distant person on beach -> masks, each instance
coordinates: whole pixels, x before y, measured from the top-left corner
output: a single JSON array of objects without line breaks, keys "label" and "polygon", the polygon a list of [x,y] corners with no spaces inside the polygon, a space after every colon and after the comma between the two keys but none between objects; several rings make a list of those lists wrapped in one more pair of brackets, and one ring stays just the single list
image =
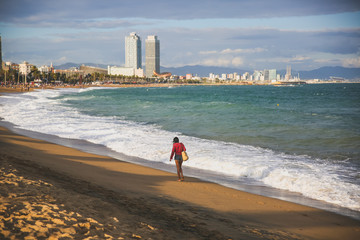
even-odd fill
[{"label": "distant person on beach", "polygon": [[179,143],[179,138],[177,137],[176,136],[173,140],[173,146],[170,158],[170,162],[171,161],[175,153],[175,161],[177,169],[178,179],[178,181],[184,181],[184,178],[182,168],[183,159],[182,158],[182,151],[186,151],[186,149],[183,143]]}]

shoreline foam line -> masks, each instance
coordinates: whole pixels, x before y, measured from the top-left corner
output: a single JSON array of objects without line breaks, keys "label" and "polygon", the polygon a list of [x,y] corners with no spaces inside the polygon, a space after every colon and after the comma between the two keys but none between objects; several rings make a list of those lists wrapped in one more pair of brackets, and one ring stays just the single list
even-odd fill
[{"label": "shoreline foam line", "polygon": [[[261,235],[251,235],[259,240],[272,236],[276,236],[280,239],[293,238],[334,239],[358,239],[360,235],[360,221],[329,212],[288,202],[232,189],[213,183],[201,181],[195,178],[188,177],[185,182],[177,183],[175,174],[128,163],[107,157],[82,152],[75,149],[19,135],[0,127],[0,148],[2,156],[26,160],[63,173],[76,178],[84,180],[116,192],[120,192],[129,196],[144,199],[150,204],[161,205],[165,211],[181,212],[189,215],[211,230],[214,226],[219,231],[235,237],[254,234],[246,231],[250,229],[260,231]],[[171,204],[167,205],[168,199],[172,199]],[[234,228],[230,226],[239,226]]]},{"label": "shoreline foam line", "polygon": [[[219,178],[219,175],[215,173],[212,174],[207,171],[200,171],[187,166],[184,166],[185,175],[187,176],[196,178],[200,180],[222,185],[222,186],[249,193],[263,196],[290,202],[327,211],[360,220],[360,213],[350,209],[337,206],[326,202],[308,198],[300,194],[266,186],[251,184],[247,182],[237,183],[236,186],[230,181],[223,178]],[[114,151],[101,144],[97,144],[84,140],[63,138],[56,136],[28,130],[16,128],[16,126],[8,122],[0,121],[0,127],[4,127],[15,133],[28,137],[37,139],[67,147],[73,148],[86,153],[95,154],[113,158],[122,161],[147,167],[158,170],[165,171],[171,173],[175,173],[175,166],[146,160],[141,158],[133,157]]]}]

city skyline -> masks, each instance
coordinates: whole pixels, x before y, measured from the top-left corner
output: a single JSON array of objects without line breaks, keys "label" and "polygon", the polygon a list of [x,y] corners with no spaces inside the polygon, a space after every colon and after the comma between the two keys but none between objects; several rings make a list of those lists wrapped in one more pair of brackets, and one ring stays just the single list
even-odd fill
[{"label": "city skyline", "polygon": [[[281,69],[288,65],[297,70],[311,70],[326,66],[360,67],[360,3],[355,1],[318,0],[290,1],[280,0],[226,1],[171,1],[159,0],[150,2],[143,0],[135,1],[116,1],[110,0],[103,3],[96,1],[46,1],[40,0],[35,3],[23,0],[3,2],[0,11],[0,31],[2,39],[2,60],[20,63],[26,61],[38,65],[47,65],[52,61],[56,66],[68,62],[91,62],[106,64],[126,65],[124,55],[125,36],[134,31],[140,36],[156,35],[161,37],[162,42],[161,53],[161,65],[165,67],[179,67],[189,65],[197,65],[246,69]],[[145,60],[143,49],[141,62]]]}]

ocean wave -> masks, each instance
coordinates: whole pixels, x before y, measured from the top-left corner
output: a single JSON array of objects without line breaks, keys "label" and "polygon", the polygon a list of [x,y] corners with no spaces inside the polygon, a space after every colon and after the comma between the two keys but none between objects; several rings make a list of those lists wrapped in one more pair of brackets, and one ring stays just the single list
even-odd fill
[{"label": "ocean wave", "polygon": [[[64,94],[74,94],[85,91],[91,91],[98,88],[88,90],[82,89],[44,90],[22,94],[1,96],[0,101],[3,105],[0,111],[0,115],[4,120],[15,124],[19,128],[40,132],[66,138],[86,140],[90,142],[103,145],[115,151],[131,156],[143,158],[149,161],[158,162],[169,164],[169,160],[173,137],[177,135],[186,146],[191,160],[186,162],[186,166],[214,173],[240,181],[246,179],[254,180],[267,186],[299,193],[307,197],[324,201],[354,210],[360,211],[360,186],[355,183],[347,182],[338,169],[340,168],[345,175],[347,166],[333,164],[306,156],[299,156],[279,153],[263,148],[200,138],[191,136],[186,136],[181,133],[167,131],[154,124],[146,124],[123,120],[121,117],[102,117],[86,115],[71,107],[61,104],[62,99],[58,97]],[[236,181],[233,186],[236,188]]]}]

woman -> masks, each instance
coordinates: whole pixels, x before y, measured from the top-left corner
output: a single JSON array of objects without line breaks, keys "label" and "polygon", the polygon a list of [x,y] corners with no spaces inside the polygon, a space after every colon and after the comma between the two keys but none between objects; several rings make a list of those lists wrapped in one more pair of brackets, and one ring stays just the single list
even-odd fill
[{"label": "woman", "polygon": [[175,137],[173,140],[173,146],[170,158],[170,162],[171,161],[175,153],[175,160],[177,169],[178,179],[179,177],[178,181],[184,181],[184,178],[182,168],[183,159],[182,158],[182,151],[186,151],[186,149],[183,143],[179,143],[179,141],[178,137]]}]

